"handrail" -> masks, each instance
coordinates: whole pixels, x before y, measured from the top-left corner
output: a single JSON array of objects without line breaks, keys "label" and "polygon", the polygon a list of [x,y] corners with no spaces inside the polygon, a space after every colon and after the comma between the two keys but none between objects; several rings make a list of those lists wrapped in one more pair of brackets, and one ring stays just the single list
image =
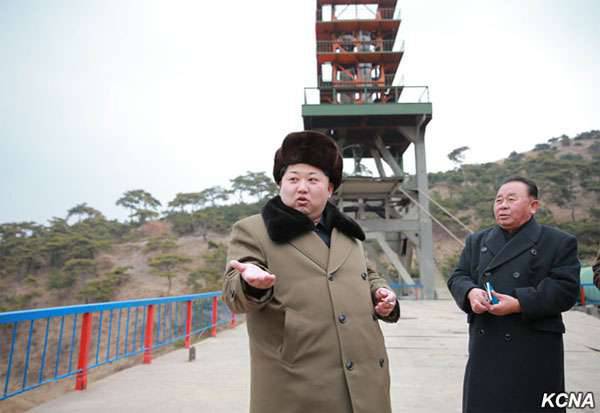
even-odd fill
[{"label": "handrail", "polygon": [[419,296],[422,295],[423,286],[419,279],[410,284],[400,280],[401,281],[389,283],[390,288],[396,291],[399,299],[404,298],[404,294],[403,293],[405,289],[412,290],[413,294],[415,300],[419,300]]},{"label": "handrail", "polygon": [[[578,298],[578,302],[580,305],[595,304],[600,304],[600,299],[595,299],[588,297],[588,291],[591,292],[597,289],[596,285],[592,282],[580,282],[580,294]],[[589,294],[595,296],[598,294]],[[583,273],[584,268],[582,268]],[[589,289],[586,287],[590,287]]]},{"label": "handrail", "polygon": [[58,307],[0,313],[0,387],[0,401],[50,383],[69,377],[76,376],[76,390],[84,390],[87,386],[87,372],[94,368],[136,355],[143,355],[144,364],[152,363],[152,351],[182,339],[184,347],[190,348],[192,337],[210,331],[211,336],[216,336],[218,325],[226,324],[235,325],[235,317],[219,298],[223,294],[218,291],[206,293]]},{"label": "handrail", "polygon": [[[395,40],[382,40],[374,38],[376,39],[362,40],[352,39],[346,40],[342,39],[338,40],[317,40],[317,53],[363,53],[386,52],[395,52],[394,48]],[[395,51],[401,52],[404,51],[404,41],[402,41],[398,50]]]},{"label": "handrail", "polygon": [[351,9],[349,13],[345,7],[341,12],[337,13],[332,12],[329,16],[324,18],[321,8],[316,11],[316,22],[330,22],[350,20],[401,20],[401,8],[379,8],[375,11],[364,7],[361,8],[354,8],[354,14]]},{"label": "handrail", "polygon": [[462,222],[459,218],[454,215],[434,199],[428,194],[428,191],[422,191],[423,195],[436,206],[442,210],[443,212],[460,225],[470,234],[471,234],[475,231],[472,230]]},{"label": "handrail", "polygon": [[374,82],[354,83],[340,83],[336,85],[315,87],[304,87],[304,105],[327,104],[355,104],[357,93],[359,97],[360,104],[382,104],[405,103],[429,103],[429,90],[428,86],[408,86],[404,85],[394,86],[377,86]]},{"label": "handrail", "polygon": [[137,307],[152,304],[162,304],[172,302],[186,301],[201,298],[209,298],[221,296],[221,292],[209,292],[198,294],[140,299],[87,304],[26,310],[0,313],[0,325],[11,322],[44,318],[61,315],[78,314],[101,311],[117,308]]},{"label": "handrail", "polygon": [[431,219],[435,222],[444,230],[458,243],[464,248],[465,243],[461,240],[436,218],[427,210],[423,207],[419,201],[415,199],[405,190],[400,187],[397,187],[397,190],[401,192],[416,206]]},{"label": "handrail", "polygon": [[367,80],[362,80],[362,81],[353,79],[345,80],[337,80],[333,81],[329,80],[327,81],[323,80],[323,76],[322,73],[318,80],[319,88],[325,90],[337,88],[342,88],[346,89],[349,87],[353,87],[362,89],[365,85],[368,87],[389,88],[390,87],[402,87],[404,80],[403,76],[398,77],[399,80],[396,85],[392,84],[396,77],[396,74],[385,74],[383,78]]}]

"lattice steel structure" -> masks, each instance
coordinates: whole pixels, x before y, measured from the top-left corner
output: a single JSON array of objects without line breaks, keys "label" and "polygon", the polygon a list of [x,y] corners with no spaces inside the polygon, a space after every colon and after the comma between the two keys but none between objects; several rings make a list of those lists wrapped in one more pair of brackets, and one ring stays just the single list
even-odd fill
[{"label": "lattice steel structure", "polygon": [[[305,101],[302,112],[305,129],[320,130],[335,139],[343,153],[347,175],[335,195],[336,202],[343,211],[352,214],[363,227],[370,239],[376,240],[405,283],[414,283],[410,275],[412,248],[416,250],[424,297],[433,298],[446,293],[433,259],[432,226],[429,210],[425,147],[425,129],[432,116],[432,107],[426,86],[413,87],[405,86],[397,73],[404,51],[404,43],[396,38],[401,21],[395,0],[316,0],[316,52],[318,87],[305,89]],[[409,179],[403,168],[403,157],[411,143],[414,147],[416,171],[415,179]]]}]

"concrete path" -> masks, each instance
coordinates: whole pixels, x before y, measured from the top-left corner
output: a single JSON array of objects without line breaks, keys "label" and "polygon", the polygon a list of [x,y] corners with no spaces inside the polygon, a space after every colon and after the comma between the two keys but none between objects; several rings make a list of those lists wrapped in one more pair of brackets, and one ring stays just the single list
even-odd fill
[{"label": "concrete path", "polygon": [[[36,413],[117,412],[183,412],[232,413],[248,411],[249,378],[249,359],[246,329],[243,325],[235,329],[221,332],[219,336],[196,344],[197,358],[196,362],[187,362],[187,350],[177,350],[154,360],[152,364],[132,367],[97,381],[89,380],[87,391],[70,393],[30,410]],[[392,402],[394,413],[461,412],[462,379],[466,360],[467,340],[465,316],[449,301],[402,301],[402,318],[396,325],[383,324],[390,360],[392,379]],[[600,319],[575,311],[564,314],[568,332],[565,337],[565,354],[567,391],[593,391],[597,407],[595,411],[600,411]]]}]

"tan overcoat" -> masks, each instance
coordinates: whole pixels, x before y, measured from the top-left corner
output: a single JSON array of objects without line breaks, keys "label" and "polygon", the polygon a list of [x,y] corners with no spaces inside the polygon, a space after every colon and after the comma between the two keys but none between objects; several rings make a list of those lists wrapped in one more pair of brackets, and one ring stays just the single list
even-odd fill
[{"label": "tan overcoat", "polygon": [[[270,237],[262,216],[256,215],[240,221],[234,225],[228,255],[228,262],[233,259],[257,265],[276,275],[276,283],[272,292],[260,300],[250,297],[239,273],[227,266],[223,291],[225,303],[236,313],[246,313],[251,355],[251,412],[256,413],[384,413],[391,412],[389,391],[390,385],[387,356],[383,337],[373,305],[373,294],[377,288],[387,286],[384,279],[367,267],[361,242],[336,228],[332,231],[330,249],[312,230],[283,243],[274,243]],[[400,311],[395,311],[396,315],[390,321],[396,321]]]}]

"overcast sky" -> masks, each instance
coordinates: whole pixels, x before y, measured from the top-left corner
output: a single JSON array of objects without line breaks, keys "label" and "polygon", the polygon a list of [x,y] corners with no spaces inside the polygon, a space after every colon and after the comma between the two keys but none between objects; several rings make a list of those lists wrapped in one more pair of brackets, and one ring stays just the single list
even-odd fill
[{"label": "overcast sky", "polygon": [[[162,0],[0,0],[0,222],[31,220],[43,223],[52,216],[64,216],[69,208],[84,201],[112,218],[125,219],[127,211],[113,205],[125,190],[145,188],[166,205],[177,192],[195,192],[213,185],[228,186],[228,180],[248,171],[271,171],[273,153],[287,132],[302,129],[301,107],[305,87],[316,85],[315,35],[315,0],[200,1]],[[405,40],[405,53],[399,69],[407,85],[429,85],[434,115],[426,131],[427,161],[430,172],[451,169],[447,154],[457,146],[470,146],[466,162],[485,162],[505,157],[513,150],[524,151],[552,137],[600,128],[600,2],[595,0],[398,0],[402,20],[398,38]],[[410,169],[414,155],[411,147],[404,160]]]}]

